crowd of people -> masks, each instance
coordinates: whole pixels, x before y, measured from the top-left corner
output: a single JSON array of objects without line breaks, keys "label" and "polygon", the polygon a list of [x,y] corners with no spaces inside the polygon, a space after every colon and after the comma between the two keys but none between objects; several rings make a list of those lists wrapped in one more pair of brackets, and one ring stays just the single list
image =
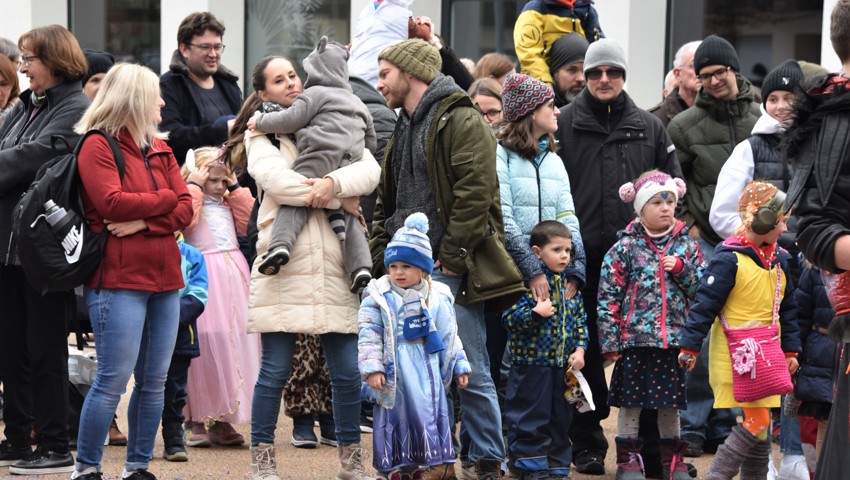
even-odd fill
[{"label": "crowd of people", "polygon": [[[211,12],[195,12],[181,21],[171,65],[161,77],[144,66],[116,62],[110,53],[84,49],[62,25],[39,26],[0,47],[0,249],[6,253],[0,268],[0,374],[4,403],[0,465],[16,476],[68,473],[72,479],[103,479],[104,439],[127,445],[122,479],[148,479],[158,430],[168,462],[190,462],[189,448],[249,445],[244,465],[255,480],[280,480],[277,429],[281,408],[294,419],[290,443],[299,449],[331,444],[339,453],[339,480],[566,479],[573,473],[605,475],[608,448],[615,449],[617,480],[690,479],[698,474],[686,458],[714,452],[706,479],[836,479],[847,470],[850,316],[850,176],[847,78],[850,72],[850,0],[839,0],[832,13],[831,40],[843,66],[837,75],[789,58],[769,72],[758,87],[742,75],[735,46],[717,34],[682,45],[675,55],[662,101],[648,111],[637,106],[624,88],[630,66],[621,45],[605,36],[592,2],[529,1],[516,22],[516,57],[492,52],[471,65],[444,43],[427,17],[413,17],[408,2],[369,2],[350,46],[323,37],[304,61],[304,83],[290,58],[274,55],[259,60],[250,77],[252,93],[243,99],[237,76],[222,65],[225,27]],[[17,254],[11,211],[44,163],[78,144],[81,211],[94,231],[108,231],[101,262],[77,299],[72,290],[42,294],[29,285]],[[75,426],[69,427],[68,330],[78,301],[89,314],[98,369]],[[601,423],[617,408],[616,437],[607,438]],[[372,469],[366,465],[361,433],[371,433]],[[771,440],[778,433],[782,457],[779,467],[773,464]],[[115,412],[133,375],[128,411]],[[116,413],[127,417],[127,437],[117,430]],[[30,87],[21,93],[17,73],[27,76]],[[248,440],[232,425],[251,425]],[[121,166],[113,159],[114,142],[125,160]]]}]

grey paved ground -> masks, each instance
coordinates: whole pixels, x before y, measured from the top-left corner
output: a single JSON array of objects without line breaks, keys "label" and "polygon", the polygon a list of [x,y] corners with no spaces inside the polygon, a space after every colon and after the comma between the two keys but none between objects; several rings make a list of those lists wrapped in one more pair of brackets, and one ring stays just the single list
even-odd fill
[{"label": "grey paved ground", "polygon": [[[158,437],[155,452],[150,471],[161,480],[228,479],[250,479],[250,458],[247,446],[235,447],[189,448],[189,463],[171,463],[162,458],[163,449],[162,440]],[[339,463],[335,448],[323,446],[313,450],[298,449],[290,446],[291,420],[281,414],[276,435],[278,470],[283,479],[298,480],[334,480]],[[109,447],[105,448],[103,463],[105,478],[111,480],[120,478],[125,454],[125,447]],[[613,480],[616,465],[613,447],[606,458],[606,476],[573,475],[574,480]],[[5,467],[0,467],[0,478],[21,480],[27,478],[49,480],[69,479],[70,475],[49,475],[34,477],[10,475]],[[616,408],[604,424],[610,444],[616,435]],[[695,464],[700,472],[698,478],[703,478],[712,457],[705,455],[697,459],[687,459]],[[119,425],[126,434],[126,410],[129,397],[126,393],[119,408]],[[371,434],[363,434],[362,439],[367,455],[365,462],[371,468]],[[236,425],[237,430],[249,439],[249,425]],[[774,456],[779,459],[778,447],[774,444]]]}]

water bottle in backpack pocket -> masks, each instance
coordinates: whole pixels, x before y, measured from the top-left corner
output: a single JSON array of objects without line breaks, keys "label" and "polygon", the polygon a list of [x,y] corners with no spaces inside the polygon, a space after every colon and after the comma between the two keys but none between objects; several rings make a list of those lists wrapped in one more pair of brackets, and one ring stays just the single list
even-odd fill
[{"label": "water bottle in backpack pocket", "polygon": [[106,230],[96,233],[91,231],[84,217],[84,210],[80,196],[81,185],[77,167],[77,157],[82,144],[93,133],[101,134],[109,141],[121,178],[124,172],[124,159],[115,141],[105,131],[93,130],[85,134],[72,152],[60,156],[45,164],[38,172],[35,179],[13,210],[13,241],[19,263],[32,287],[41,293],[55,292],[69,290],[85,282],[97,269],[108,234]]}]

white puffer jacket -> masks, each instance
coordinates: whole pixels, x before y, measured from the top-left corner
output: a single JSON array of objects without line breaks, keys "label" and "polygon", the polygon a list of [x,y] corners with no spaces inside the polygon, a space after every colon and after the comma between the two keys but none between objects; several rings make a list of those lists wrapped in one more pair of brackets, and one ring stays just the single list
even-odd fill
[{"label": "white puffer jacket", "polygon": [[[297,238],[291,253],[290,260],[277,275],[269,276],[259,273],[257,268],[267,250],[273,224],[279,205],[302,206],[312,187],[301,183],[304,177],[290,169],[297,154],[296,147],[286,135],[278,135],[279,149],[261,132],[246,133],[245,146],[248,158],[248,171],[255,180],[262,200],[257,220],[259,232],[257,244],[257,260],[252,267],[249,295],[248,333],[285,332],[316,334],[332,333],[358,333],[358,297],[349,291],[350,280],[344,269],[341,246],[322,209],[313,209],[307,223]],[[363,159],[327,175],[334,180],[337,199],[370,194],[377,186],[380,176],[380,167],[369,151],[365,149]],[[340,208],[340,201],[330,203],[327,208]]]}]

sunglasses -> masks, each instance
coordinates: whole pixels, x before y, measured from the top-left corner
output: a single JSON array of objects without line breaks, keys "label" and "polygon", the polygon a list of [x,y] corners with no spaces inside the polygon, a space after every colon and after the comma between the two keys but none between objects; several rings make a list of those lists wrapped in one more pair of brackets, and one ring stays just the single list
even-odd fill
[{"label": "sunglasses", "polygon": [[595,81],[601,79],[602,75],[605,74],[609,80],[615,80],[620,79],[624,77],[624,71],[620,69],[615,69],[613,68],[605,71],[598,69],[591,69],[585,72],[585,79]]}]

